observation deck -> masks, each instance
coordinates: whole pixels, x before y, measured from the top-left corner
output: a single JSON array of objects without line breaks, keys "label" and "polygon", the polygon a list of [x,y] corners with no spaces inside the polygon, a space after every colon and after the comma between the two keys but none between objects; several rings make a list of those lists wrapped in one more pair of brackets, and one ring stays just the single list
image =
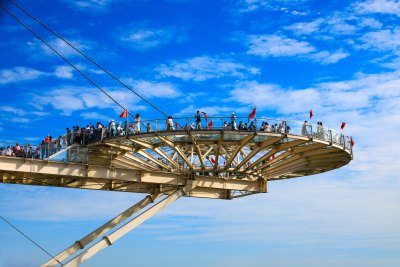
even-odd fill
[{"label": "observation deck", "polygon": [[[250,131],[228,128],[224,123],[228,118],[214,117],[209,119],[206,129],[191,129],[191,119],[174,119],[173,125],[177,128],[166,127],[165,120],[141,121],[142,125],[150,125],[153,130],[137,133],[130,133],[127,122],[125,133],[121,127],[119,133],[103,128],[81,132],[78,143],[70,144],[74,134],[62,136],[54,143],[50,143],[37,147],[40,158],[0,157],[0,182],[5,183],[113,191],[147,193],[146,197],[44,263],[42,267],[64,266],[69,267],[78,266],[131,231],[182,196],[222,199],[231,199],[259,193],[267,193],[267,182],[316,174],[342,167],[352,161],[352,151],[351,138],[331,129],[309,124],[275,120],[267,118],[258,118],[254,122],[256,128]],[[274,130],[261,130],[259,125],[264,122],[274,126]],[[149,205],[153,205],[135,217],[132,217]],[[246,120],[248,118],[237,118],[237,121]]]},{"label": "observation deck", "polygon": [[[339,168],[349,163],[352,158],[352,147],[349,137],[332,129],[310,124],[264,118],[253,119],[256,130],[236,130],[226,127],[223,122],[230,122],[230,117],[209,117],[207,122],[203,119],[203,129],[192,129],[193,118],[173,118],[173,129],[167,130],[166,120],[142,120],[141,133],[132,133],[128,130],[114,135],[107,127],[82,136],[81,144],[74,144],[67,147],[67,136],[61,136],[62,150],[42,158],[44,160],[1,157],[0,182],[63,187],[143,193],[151,193],[155,190],[167,195],[191,180],[197,181],[197,187],[186,194],[187,196],[226,199],[230,199],[267,191],[267,181],[294,178],[316,174]],[[276,126],[274,130],[259,130],[262,123]],[[247,122],[247,117],[237,117],[236,121]],[[152,127],[150,131],[145,131],[148,124]]]}]

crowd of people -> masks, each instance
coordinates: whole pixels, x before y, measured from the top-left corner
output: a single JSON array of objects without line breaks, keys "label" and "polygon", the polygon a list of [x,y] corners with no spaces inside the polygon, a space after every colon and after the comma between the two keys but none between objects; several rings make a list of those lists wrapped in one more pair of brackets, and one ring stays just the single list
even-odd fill
[{"label": "crowd of people", "polygon": [[[49,134],[38,146],[31,146],[30,144],[22,145],[18,143],[14,146],[8,146],[0,148],[0,155],[5,156],[11,156],[27,158],[44,159],[73,144],[85,145],[89,143],[102,140],[108,137],[115,137],[141,133],[141,127],[142,123],[140,114],[136,114],[133,123],[124,122],[124,123],[119,122],[118,124],[112,119],[107,126],[99,122],[81,127],[79,126],[72,126],[72,129],[66,128],[66,134],[54,139]],[[257,128],[255,118],[250,123],[250,117],[248,122],[239,121],[237,124],[237,117],[233,111],[230,117],[230,121],[224,121],[222,125],[222,130],[247,131],[258,131],[276,133],[290,133],[291,128],[285,120],[275,124],[263,121],[261,121],[261,125]],[[194,122],[189,125],[182,126],[175,122],[172,116],[167,117],[166,122],[166,130],[169,131],[180,129],[189,130],[203,130],[202,120],[204,119],[207,123],[207,115],[203,112],[203,118],[198,110],[194,117]],[[311,125],[305,120],[301,128],[301,135],[308,136],[312,135],[318,138],[324,139],[326,133],[323,126],[322,122],[318,122],[316,132],[312,132]],[[147,134],[153,131],[151,123],[144,124]],[[211,130],[212,119],[206,129]]]},{"label": "crowd of people", "polygon": [[0,154],[3,156],[8,156],[25,158],[38,159],[43,159],[48,157],[56,153],[66,146],[65,139],[62,135],[58,139],[54,139],[49,135],[44,139],[43,139],[41,143],[35,146],[30,144],[20,145],[18,142],[13,146],[0,147]]}]

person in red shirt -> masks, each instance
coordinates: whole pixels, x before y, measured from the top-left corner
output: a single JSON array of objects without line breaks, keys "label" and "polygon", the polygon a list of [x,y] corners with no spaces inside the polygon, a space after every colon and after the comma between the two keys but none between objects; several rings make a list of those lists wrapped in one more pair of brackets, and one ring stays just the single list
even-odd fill
[{"label": "person in red shirt", "polygon": [[13,149],[13,152],[16,157],[22,157],[23,152],[22,149],[19,145],[19,143],[16,143],[16,144]]}]

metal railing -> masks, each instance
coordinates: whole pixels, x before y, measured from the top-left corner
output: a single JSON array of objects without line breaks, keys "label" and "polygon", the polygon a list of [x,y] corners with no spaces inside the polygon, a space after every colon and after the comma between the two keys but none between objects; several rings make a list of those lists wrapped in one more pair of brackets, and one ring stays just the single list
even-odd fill
[{"label": "metal railing", "polygon": [[59,154],[58,161],[73,162],[87,163],[87,148],[76,146],[74,144],[82,145],[86,142],[84,139],[80,142],[69,142],[68,140],[73,137],[73,135],[69,136],[65,134],[58,137],[58,138],[45,141],[38,145],[31,145],[27,144],[23,145],[18,145],[21,143],[16,141],[15,145],[9,145],[4,147],[1,152],[1,156],[8,156],[21,158],[32,159],[48,160],[55,156]]},{"label": "metal railing", "polygon": [[6,153],[2,150],[2,156],[12,156],[36,159],[48,159],[62,151],[64,156],[59,157],[62,161],[87,163],[87,150],[73,146],[75,144],[84,146],[89,143],[102,141],[105,139],[147,133],[154,133],[168,131],[181,131],[185,132],[198,131],[208,131],[215,130],[245,132],[263,132],[280,133],[305,136],[326,141],[340,146],[352,152],[351,136],[346,136],[343,132],[339,132],[323,126],[309,123],[283,120],[264,117],[254,118],[250,120],[246,117],[231,117],[208,117],[207,122],[203,117],[200,122],[196,122],[194,117],[188,117],[184,118],[161,119],[149,120],[143,120],[134,123],[122,122],[118,123],[113,126],[104,126],[97,128],[93,127],[76,129],[47,142],[43,142],[37,146],[21,145],[21,150],[15,154],[14,146],[5,147],[6,151],[11,150],[11,153]]},{"label": "metal railing", "polygon": [[236,117],[233,122],[231,117],[208,117],[207,122],[203,117],[200,123],[196,122],[194,117],[188,117],[184,118],[161,119],[149,120],[141,120],[140,123],[125,123],[116,124],[115,128],[111,127],[102,128],[103,132],[101,139],[95,138],[96,141],[102,141],[103,138],[108,138],[145,133],[149,133],[169,131],[209,131],[213,130],[234,131],[253,131],[262,132],[283,133],[310,137],[326,141],[342,146],[347,149],[351,150],[352,148],[350,137],[345,135],[344,132],[339,132],[330,128],[315,124],[293,121],[263,117],[255,118],[250,120],[246,117]]}]

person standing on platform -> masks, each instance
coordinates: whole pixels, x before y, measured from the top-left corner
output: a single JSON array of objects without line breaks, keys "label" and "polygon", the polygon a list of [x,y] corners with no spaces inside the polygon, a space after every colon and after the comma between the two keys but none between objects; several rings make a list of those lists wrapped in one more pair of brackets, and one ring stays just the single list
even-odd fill
[{"label": "person standing on platform", "polygon": [[234,112],[232,112],[231,119],[231,124],[232,130],[237,130],[236,123],[236,117]]},{"label": "person standing on platform", "polygon": [[139,113],[138,112],[135,116],[135,123],[136,121],[135,128],[135,133],[138,134],[139,134],[141,130],[140,128],[140,124],[141,118]]},{"label": "person standing on platform", "polygon": [[306,136],[308,136],[307,127],[307,121],[304,121],[303,126],[302,124],[301,135]]},{"label": "person standing on platform", "polygon": [[196,115],[195,116],[194,115],[196,124],[195,128],[198,130],[201,130],[202,129],[201,124],[201,118],[200,111],[197,111]]}]

